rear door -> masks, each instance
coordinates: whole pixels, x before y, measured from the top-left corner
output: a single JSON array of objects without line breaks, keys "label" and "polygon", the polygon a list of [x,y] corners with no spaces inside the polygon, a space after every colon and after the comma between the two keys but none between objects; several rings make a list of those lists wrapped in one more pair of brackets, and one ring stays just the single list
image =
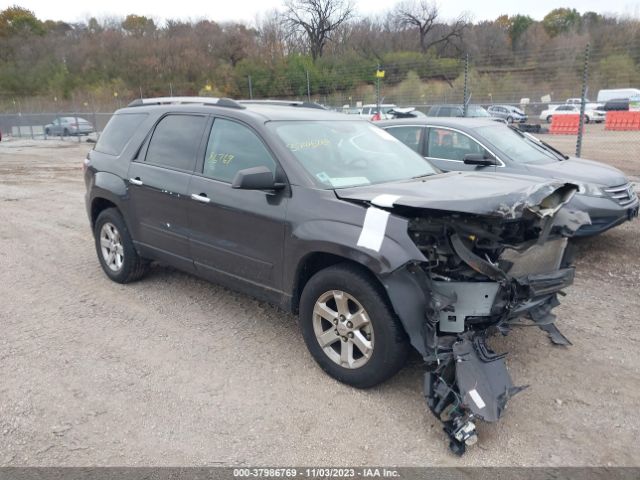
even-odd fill
[{"label": "rear door", "polygon": [[246,124],[231,119],[216,117],[213,122],[206,145],[205,153],[191,182],[188,216],[191,233],[191,249],[197,270],[211,279],[241,289],[249,288],[252,294],[276,300],[281,293],[283,250],[286,208],[288,200],[288,190],[268,191],[233,189],[231,184],[238,170],[265,165],[275,174],[277,164],[273,155],[259,135]]},{"label": "rear door", "polygon": [[166,261],[181,268],[191,269],[193,265],[189,247],[187,213],[189,201],[188,187],[196,163],[197,155],[202,147],[203,134],[208,116],[193,114],[168,114],[160,119],[146,143],[130,166],[128,177],[134,236],[141,250],[151,257]]}]

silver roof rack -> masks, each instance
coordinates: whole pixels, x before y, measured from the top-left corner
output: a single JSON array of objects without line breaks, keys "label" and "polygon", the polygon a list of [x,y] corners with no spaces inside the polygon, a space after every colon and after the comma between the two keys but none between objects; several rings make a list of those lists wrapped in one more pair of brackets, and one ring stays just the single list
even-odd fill
[{"label": "silver roof rack", "polygon": [[311,108],[327,110],[321,105],[317,103],[309,102],[305,101],[289,100],[271,100],[273,99],[255,100],[252,99],[248,100],[238,100],[237,102],[240,104],[268,105],[273,106],[287,106],[305,108]]},{"label": "silver roof rack", "polygon": [[212,105],[224,107],[243,109],[246,108],[234,100],[227,98],[207,97],[185,96],[175,96],[173,97],[161,97],[138,99],[131,102],[128,107],[142,106],[147,105],[159,105],[172,104],[176,105],[183,104]]}]

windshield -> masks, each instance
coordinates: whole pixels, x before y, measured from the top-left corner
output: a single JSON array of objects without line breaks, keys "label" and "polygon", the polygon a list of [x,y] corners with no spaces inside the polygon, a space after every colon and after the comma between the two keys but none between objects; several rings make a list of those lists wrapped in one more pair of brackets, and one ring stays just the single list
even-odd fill
[{"label": "windshield", "polygon": [[547,163],[551,160],[559,160],[554,154],[544,149],[544,147],[533,142],[525,138],[505,125],[496,124],[495,126],[486,126],[477,128],[476,132],[508,156],[513,161],[519,163],[528,163],[543,162]]},{"label": "windshield", "polygon": [[422,157],[387,132],[366,122],[358,121],[296,121],[294,122],[273,122],[269,125],[320,187],[331,189],[358,186],[404,180],[438,173],[436,169]]}]

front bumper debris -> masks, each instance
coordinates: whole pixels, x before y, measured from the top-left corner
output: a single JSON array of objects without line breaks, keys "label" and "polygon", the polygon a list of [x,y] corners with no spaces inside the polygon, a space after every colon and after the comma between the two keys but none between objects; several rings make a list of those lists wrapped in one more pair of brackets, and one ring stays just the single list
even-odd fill
[{"label": "front bumper debris", "polygon": [[434,369],[425,374],[424,393],[430,410],[443,423],[444,431],[449,435],[451,451],[461,456],[468,446],[475,444],[477,440],[474,420],[478,419],[490,422],[498,421],[505,409],[508,399],[526,387],[514,387],[504,360],[505,354],[497,355],[487,347],[484,336],[470,333],[458,337]]}]

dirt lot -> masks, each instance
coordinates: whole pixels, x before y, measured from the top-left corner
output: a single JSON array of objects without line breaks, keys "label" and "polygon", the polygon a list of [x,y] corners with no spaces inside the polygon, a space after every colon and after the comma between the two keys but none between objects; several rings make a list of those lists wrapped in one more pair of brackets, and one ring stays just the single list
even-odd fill
[{"label": "dirt lot", "polygon": [[[70,142],[1,142],[0,149],[0,465],[551,465],[640,465],[636,447],[640,429],[636,410],[640,404],[640,222],[629,223],[597,238],[580,242],[577,279],[558,311],[558,327],[573,341],[573,347],[554,347],[539,329],[524,328],[492,342],[498,351],[510,351],[508,363],[515,383],[532,385],[512,400],[501,423],[480,425],[480,443],[459,460],[450,454],[441,428],[428,411],[421,395],[422,367],[416,357],[396,378],[377,388],[362,392],[339,384],[321,372],[307,352],[294,318],[268,305],[159,265],[139,283],[123,286],[110,282],[99,269],[84,209],[81,164],[89,145]],[[640,172],[640,147],[632,155],[609,159],[637,178]],[[571,141],[555,137],[557,144]]]}]

